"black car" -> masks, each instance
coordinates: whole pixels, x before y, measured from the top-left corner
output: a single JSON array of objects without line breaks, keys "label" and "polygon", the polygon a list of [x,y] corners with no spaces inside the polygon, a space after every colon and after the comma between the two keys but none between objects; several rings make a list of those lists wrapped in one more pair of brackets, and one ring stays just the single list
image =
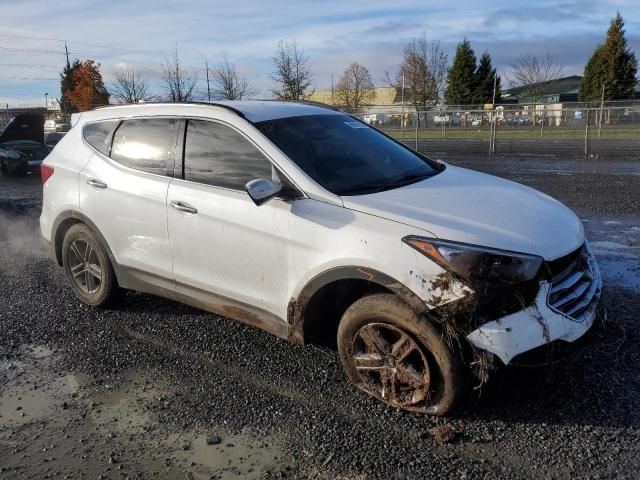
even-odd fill
[{"label": "black car", "polygon": [[1,173],[16,174],[25,173],[30,170],[38,169],[43,160],[52,148],[45,143],[44,128],[45,116],[38,114],[21,114],[15,116],[9,123],[0,135],[0,169]]}]

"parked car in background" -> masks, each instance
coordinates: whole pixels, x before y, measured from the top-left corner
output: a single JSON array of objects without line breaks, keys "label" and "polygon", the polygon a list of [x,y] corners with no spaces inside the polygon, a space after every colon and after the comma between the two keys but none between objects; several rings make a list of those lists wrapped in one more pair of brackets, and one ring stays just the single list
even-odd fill
[{"label": "parked car in background", "polygon": [[70,124],[60,119],[49,119],[45,121],[44,128],[44,132],[65,132],[69,130]]},{"label": "parked car in background", "polygon": [[47,133],[45,136],[45,144],[52,149],[64,136],[66,134],[63,132],[50,132],[52,133]]},{"label": "parked car in background", "polygon": [[74,125],[42,165],[43,205],[39,227],[56,261],[63,267],[73,293],[85,304],[101,307],[113,301],[120,288],[157,294],[230,317],[296,343],[324,342],[337,348],[347,377],[360,389],[396,408],[438,415],[449,413],[468,393],[470,380],[482,385],[491,367],[527,361],[527,354],[543,349],[548,353],[578,340],[590,329],[597,315],[602,285],[597,263],[587,243],[580,218],[559,202],[524,185],[429,159],[370,126],[334,109],[288,102],[246,101],[212,104],[147,104],[103,108],[74,116]]},{"label": "parked car in background", "polygon": [[44,133],[44,116],[39,114],[21,114],[14,117],[0,134],[0,172],[7,174],[18,174],[25,173],[30,170],[37,170],[45,157],[49,154],[51,148],[45,144]]}]

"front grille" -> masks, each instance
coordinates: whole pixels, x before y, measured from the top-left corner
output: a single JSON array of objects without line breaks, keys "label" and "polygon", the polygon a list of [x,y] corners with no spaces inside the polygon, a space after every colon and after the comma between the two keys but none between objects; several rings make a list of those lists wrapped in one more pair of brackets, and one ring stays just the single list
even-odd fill
[{"label": "front grille", "polygon": [[577,255],[573,253],[564,258],[569,261],[556,262],[555,266],[562,265],[564,269],[551,269],[553,276],[551,280],[551,287],[548,300],[550,307],[570,317],[574,320],[580,322],[584,321],[596,307],[600,294],[601,282],[597,266],[593,257],[587,247],[582,247]]}]

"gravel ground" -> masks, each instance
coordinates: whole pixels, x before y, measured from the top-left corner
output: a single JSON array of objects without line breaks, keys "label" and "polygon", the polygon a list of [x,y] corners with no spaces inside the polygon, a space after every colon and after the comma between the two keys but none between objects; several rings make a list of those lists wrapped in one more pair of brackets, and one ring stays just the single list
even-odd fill
[{"label": "gravel ground", "polygon": [[61,269],[48,259],[38,239],[40,184],[35,176],[0,179],[0,478],[308,478],[312,479],[435,478],[636,478],[640,463],[640,364],[638,310],[640,295],[640,163],[486,159],[471,162],[452,159],[448,161],[509,178],[551,194],[579,212],[600,261],[605,279],[610,323],[601,340],[573,362],[546,369],[502,369],[454,418],[438,419],[392,410],[346,384],[335,352],[289,344],[258,330],[177,303],[129,292],[116,310],[94,310],[79,303],[70,292]]}]

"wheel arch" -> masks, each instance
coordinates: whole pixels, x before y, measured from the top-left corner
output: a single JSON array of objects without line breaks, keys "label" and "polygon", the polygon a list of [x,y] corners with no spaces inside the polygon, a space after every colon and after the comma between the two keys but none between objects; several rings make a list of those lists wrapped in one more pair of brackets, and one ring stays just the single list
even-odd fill
[{"label": "wheel arch", "polygon": [[405,285],[386,274],[377,270],[366,267],[352,265],[332,268],[317,275],[306,284],[298,295],[289,301],[287,313],[289,328],[289,340],[299,344],[303,344],[309,342],[309,334],[311,325],[319,321],[316,312],[310,310],[318,300],[325,293],[332,292],[332,288],[346,287],[346,289],[356,288],[356,298],[344,297],[343,301],[349,304],[367,294],[372,293],[387,292],[395,294],[403,300],[417,313],[423,313],[428,309],[424,302],[412,291]]},{"label": "wheel arch", "polygon": [[115,258],[110,248],[108,243],[96,225],[87,217],[83,214],[75,210],[66,210],[57,216],[53,226],[52,233],[53,249],[57,263],[61,266],[63,265],[62,252],[62,246],[64,239],[66,233],[70,227],[76,224],[81,223],[85,224],[96,236],[106,251],[113,266],[117,265]]}]

